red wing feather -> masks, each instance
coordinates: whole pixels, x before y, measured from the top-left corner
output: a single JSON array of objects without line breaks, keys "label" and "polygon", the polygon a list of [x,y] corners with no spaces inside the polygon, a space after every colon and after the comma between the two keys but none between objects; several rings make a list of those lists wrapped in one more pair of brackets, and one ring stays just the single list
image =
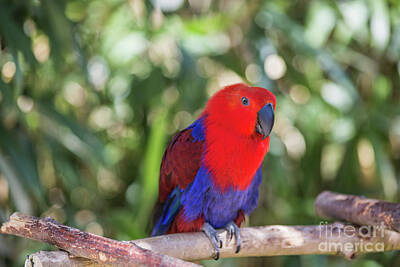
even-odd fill
[{"label": "red wing feather", "polygon": [[175,187],[178,186],[182,189],[185,189],[194,179],[201,164],[202,153],[204,144],[204,141],[195,140],[192,135],[192,129],[188,128],[176,134],[166,149],[162,159],[160,174],[159,191],[159,203],[163,203]]}]

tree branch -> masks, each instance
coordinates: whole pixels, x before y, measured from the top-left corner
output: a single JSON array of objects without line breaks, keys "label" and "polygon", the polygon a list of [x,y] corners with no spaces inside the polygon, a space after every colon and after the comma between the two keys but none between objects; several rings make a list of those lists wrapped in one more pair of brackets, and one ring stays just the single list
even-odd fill
[{"label": "tree branch", "polygon": [[[256,227],[241,228],[242,246],[241,251],[235,255],[235,242],[234,240],[226,245],[227,239],[227,235],[225,231],[219,232],[223,242],[224,246],[221,250],[220,258],[237,257],[261,256],[302,255],[319,254],[342,255],[350,259],[359,253],[378,252],[393,250],[400,250],[400,234],[392,231],[376,228],[375,232],[365,233],[358,226],[339,223],[332,224],[324,224],[312,226],[283,226],[279,225]],[[210,259],[213,254],[213,251],[209,241],[203,233],[183,233],[181,234],[176,234],[142,239],[133,241],[140,246],[157,252],[186,260],[197,260]]]},{"label": "tree branch", "polygon": [[70,255],[64,251],[40,251],[35,253],[28,256],[25,262],[25,267],[34,267],[38,266],[45,267],[63,267],[67,266],[74,267],[84,266],[85,267],[110,267],[111,265],[102,264],[91,260],[79,257],[75,257]]},{"label": "tree branch", "polygon": [[[203,233],[186,233],[167,235],[142,239],[129,242],[125,241],[118,241],[83,232],[77,229],[62,225],[49,218],[40,219],[35,217],[16,213],[11,216],[9,221],[3,224],[0,233],[16,235],[52,244],[77,256],[88,258],[101,263],[139,265],[164,264],[164,266],[192,266],[193,264],[184,262],[167,256],[160,256],[163,254],[189,261],[194,261],[213,258],[213,250],[209,241]],[[358,253],[378,252],[394,250],[400,250],[400,233],[379,228],[369,234],[362,233],[361,227],[336,223],[311,226],[270,226],[241,228],[242,248],[239,253],[235,255],[235,239],[227,243],[227,235],[225,231],[219,230],[224,246],[221,250],[220,258],[231,257],[266,256],[320,254],[342,255],[351,260]]]},{"label": "tree branch", "polygon": [[371,225],[380,226],[384,225],[386,228],[400,232],[400,204],[372,199],[363,198],[358,196],[341,194],[328,191],[325,191],[318,195],[315,204],[315,208],[317,215],[323,218],[326,218],[346,221],[361,225]]},{"label": "tree branch", "polygon": [[118,241],[80,231],[80,230],[57,223],[56,221],[49,217],[39,219],[33,216],[15,213],[1,226],[0,233],[5,234],[10,234],[44,242],[54,245],[59,248],[67,251],[76,256],[90,259],[100,263],[117,265],[118,266],[178,266],[190,267],[198,265],[180,260],[169,256],[159,254],[149,250],[142,248],[131,242]]}]

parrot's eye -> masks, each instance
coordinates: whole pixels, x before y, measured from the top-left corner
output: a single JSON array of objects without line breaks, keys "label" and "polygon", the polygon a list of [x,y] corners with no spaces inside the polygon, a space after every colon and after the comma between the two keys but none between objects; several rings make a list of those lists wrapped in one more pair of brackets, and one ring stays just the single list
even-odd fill
[{"label": "parrot's eye", "polygon": [[246,106],[250,105],[249,104],[249,101],[247,97],[242,97],[241,99],[241,103]]}]

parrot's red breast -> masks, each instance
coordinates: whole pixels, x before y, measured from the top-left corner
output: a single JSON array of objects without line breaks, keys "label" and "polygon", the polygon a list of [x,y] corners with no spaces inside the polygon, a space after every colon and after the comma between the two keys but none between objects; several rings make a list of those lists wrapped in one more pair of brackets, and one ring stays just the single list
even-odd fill
[{"label": "parrot's red breast", "polygon": [[[251,87],[241,84],[237,84],[225,88],[216,94],[208,103],[203,113],[205,117],[206,148],[204,162],[214,174],[214,182],[220,187],[224,189],[230,186],[243,190],[248,187],[269,148],[269,137],[261,139],[258,133],[254,131],[257,118],[257,112],[267,103],[271,103],[275,109],[276,101],[275,96],[264,88],[255,87]],[[238,99],[244,96],[249,100],[249,105],[243,105]]]}]

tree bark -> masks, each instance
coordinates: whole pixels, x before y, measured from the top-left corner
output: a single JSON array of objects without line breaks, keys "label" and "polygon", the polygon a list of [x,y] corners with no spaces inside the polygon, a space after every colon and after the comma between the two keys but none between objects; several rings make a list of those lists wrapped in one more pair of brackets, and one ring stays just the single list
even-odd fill
[{"label": "tree bark", "polygon": [[366,225],[383,226],[388,229],[400,232],[400,204],[372,199],[363,198],[358,196],[341,194],[328,191],[325,191],[318,195],[315,204],[315,208],[317,215],[323,218],[348,221],[360,225]]},{"label": "tree bark", "polygon": [[10,234],[49,243],[59,248],[69,252],[73,255],[93,260],[105,264],[111,264],[117,266],[160,266],[177,267],[184,266],[190,267],[198,265],[180,260],[169,256],[156,253],[156,252],[141,248],[134,243],[114,240],[78,230],[58,223],[50,217],[43,218],[39,218],[32,216],[18,213],[14,213],[7,222],[3,224],[0,230],[1,234]]},{"label": "tree bark", "polygon": [[39,252],[32,254],[28,256],[25,262],[25,267],[38,267],[36,266],[45,267],[83,267],[81,266],[88,267],[109,267],[112,265],[103,264],[84,258],[71,256],[67,252],[63,251],[39,251]]},{"label": "tree bark", "polygon": [[[394,250],[400,250],[400,234],[396,232],[379,228],[371,229],[366,233],[364,228],[353,225],[346,225],[341,223],[327,224],[324,223],[320,225],[308,226],[285,226],[279,225],[255,227],[241,228],[240,232],[242,239],[242,246],[241,250],[237,255],[235,252],[235,241],[227,243],[227,235],[225,231],[219,231],[221,237],[224,245],[220,254],[220,258],[237,257],[262,256],[301,255],[321,254],[330,255],[342,255],[349,259],[353,258],[358,254],[373,252],[380,252]],[[132,241],[137,245],[157,252],[186,260],[197,260],[210,259],[213,254],[213,251],[209,241],[203,233],[182,233],[148,238]]]},{"label": "tree bark", "polygon": [[[213,258],[214,252],[210,242],[203,233],[186,233],[167,235],[136,240],[130,242],[113,240],[84,232],[67,226],[61,225],[49,218],[40,219],[35,217],[16,213],[1,228],[1,233],[16,235],[49,243],[69,252],[73,255],[88,258],[101,263],[130,266],[143,265],[190,266],[195,264],[183,262],[170,257],[179,258],[185,260],[194,261]],[[361,227],[337,223],[311,226],[269,226],[241,228],[242,248],[239,253],[235,255],[235,239],[228,243],[226,232],[221,230],[219,232],[224,245],[220,254],[220,258],[233,257],[319,254],[342,255],[350,260],[360,253],[378,252],[394,250],[400,250],[400,233],[378,228],[366,234]],[[161,256],[160,254],[172,256]]]}]

